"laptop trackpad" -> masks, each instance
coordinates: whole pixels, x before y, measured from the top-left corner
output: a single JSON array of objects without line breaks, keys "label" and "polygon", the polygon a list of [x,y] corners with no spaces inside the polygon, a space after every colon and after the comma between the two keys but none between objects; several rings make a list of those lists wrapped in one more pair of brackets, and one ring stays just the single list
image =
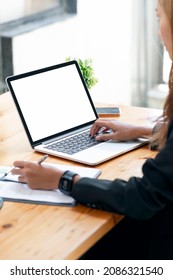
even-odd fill
[{"label": "laptop trackpad", "polygon": [[109,151],[112,152],[123,152],[133,149],[134,147],[139,145],[140,143],[137,141],[125,142],[127,141],[122,142],[110,141],[111,142],[106,142],[99,145],[95,146],[96,149],[109,152]]},{"label": "laptop trackpad", "polygon": [[104,142],[99,145],[97,145],[88,149],[81,151],[74,155],[74,158],[79,161],[84,163],[89,162],[90,164],[91,165],[95,165],[103,162],[106,160],[113,158],[129,151],[140,145],[141,144],[137,141],[127,142],[120,142],[110,141],[108,142]]}]

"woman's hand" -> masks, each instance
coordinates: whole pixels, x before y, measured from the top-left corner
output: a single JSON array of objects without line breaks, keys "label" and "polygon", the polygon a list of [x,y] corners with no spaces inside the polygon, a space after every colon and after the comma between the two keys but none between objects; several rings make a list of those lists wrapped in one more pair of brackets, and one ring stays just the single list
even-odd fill
[{"label": "woman's hand", "polygon": [[28,161],[15,161],[14,163],[14,167],[15,167],[12,171],[13,176],[14,175],[19,175],[18,180],[23,183],[27,183],[30,188],[33,189],[43,189],[48,190],[53,189],[57,189],[59,184],[59,181],[64,172],[64,171],[43,164],[41,165],[37,163]]},{"label": "woman's hand", "polygon": [[[128,140],[137,138],[142,137],[147,137],[151,135],[152,131],[152,129],[147,127],[137,126],[125,123],[120,122],[113,119],[98,119],[93,125],[90,131],[91,138],[92,137],[96,137],[96,140],[100,141],[113,140],[119,141],[122,140]],[[112,130],[112,133],[105,133],[109,131],[107,130]],[[100,131],[101,130],[102,130],[102,134],[98,135],[97,135]]]}]

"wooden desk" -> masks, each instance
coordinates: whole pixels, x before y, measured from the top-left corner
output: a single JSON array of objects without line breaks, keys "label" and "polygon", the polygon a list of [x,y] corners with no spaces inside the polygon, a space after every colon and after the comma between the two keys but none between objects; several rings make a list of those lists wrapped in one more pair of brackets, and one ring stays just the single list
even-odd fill
[{"label": "wooden desk", "polygon": [[[79,205],[73,208],[67,207],[60,207],[39,205],[10,202],[4,202],[4,206],[0,211],[0,259],[34,259],[77,259],[89,248],[112,228],[122,217],[121,215],[109,213],[103,211],[91,209],[84,206]],[[32,150],[24,131],[10,94],[6,93],[0,96],[0,165],[12,165],[14,160],[20,159],[31,160],[37,160],[40,154]],[[97,166],[99,168],[103,170],[100,178],[114,179],[116,177],[127,179],[132,175],[141,176],[141,167],[147,157],[151,157],[155,156],[155,152],[149,150],[147,146],[136,150]],[[127,120],[133,123],[149,123],[149,117],[154,117],[158,116],[158,110],[121,106],[121,120]],[[48,161],[54,163],[75,165],[75,163],[50,156]]]}]

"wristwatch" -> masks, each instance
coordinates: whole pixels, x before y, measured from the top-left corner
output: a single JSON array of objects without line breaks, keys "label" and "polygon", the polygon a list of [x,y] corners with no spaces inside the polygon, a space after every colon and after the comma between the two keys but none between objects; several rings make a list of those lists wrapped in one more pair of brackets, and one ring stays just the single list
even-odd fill
[{"label": "wristwatch", "polygon": [[70,195],[72,191],[73,184],[73,180],[74,176],[78,175],[77,173],[67,170],[61,177],[59,182],[59,186],[58,186],[60,191],[65,194],[68,195]]}]

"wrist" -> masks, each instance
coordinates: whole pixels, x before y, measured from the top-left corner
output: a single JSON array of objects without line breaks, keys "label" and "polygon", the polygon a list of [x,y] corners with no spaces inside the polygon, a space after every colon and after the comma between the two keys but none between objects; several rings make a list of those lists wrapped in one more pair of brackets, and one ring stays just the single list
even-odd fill
[{"label": "wrist", "polygon": [[72,189],[74,184],[78,181],[80,177],[77,173],[76,173],[68,170],[64,172],[61,177],[59,181],[59,183],[58,187],[62,193],[66,194],[67,195],[71,195]]},{"label": "wrist", "polygon": [[152,128],[150,127],[138,127],[136,132],[137,136],[137,138],[141,138],[139,137],[143,138],[146,138],[151,136],[152,134]]}]

